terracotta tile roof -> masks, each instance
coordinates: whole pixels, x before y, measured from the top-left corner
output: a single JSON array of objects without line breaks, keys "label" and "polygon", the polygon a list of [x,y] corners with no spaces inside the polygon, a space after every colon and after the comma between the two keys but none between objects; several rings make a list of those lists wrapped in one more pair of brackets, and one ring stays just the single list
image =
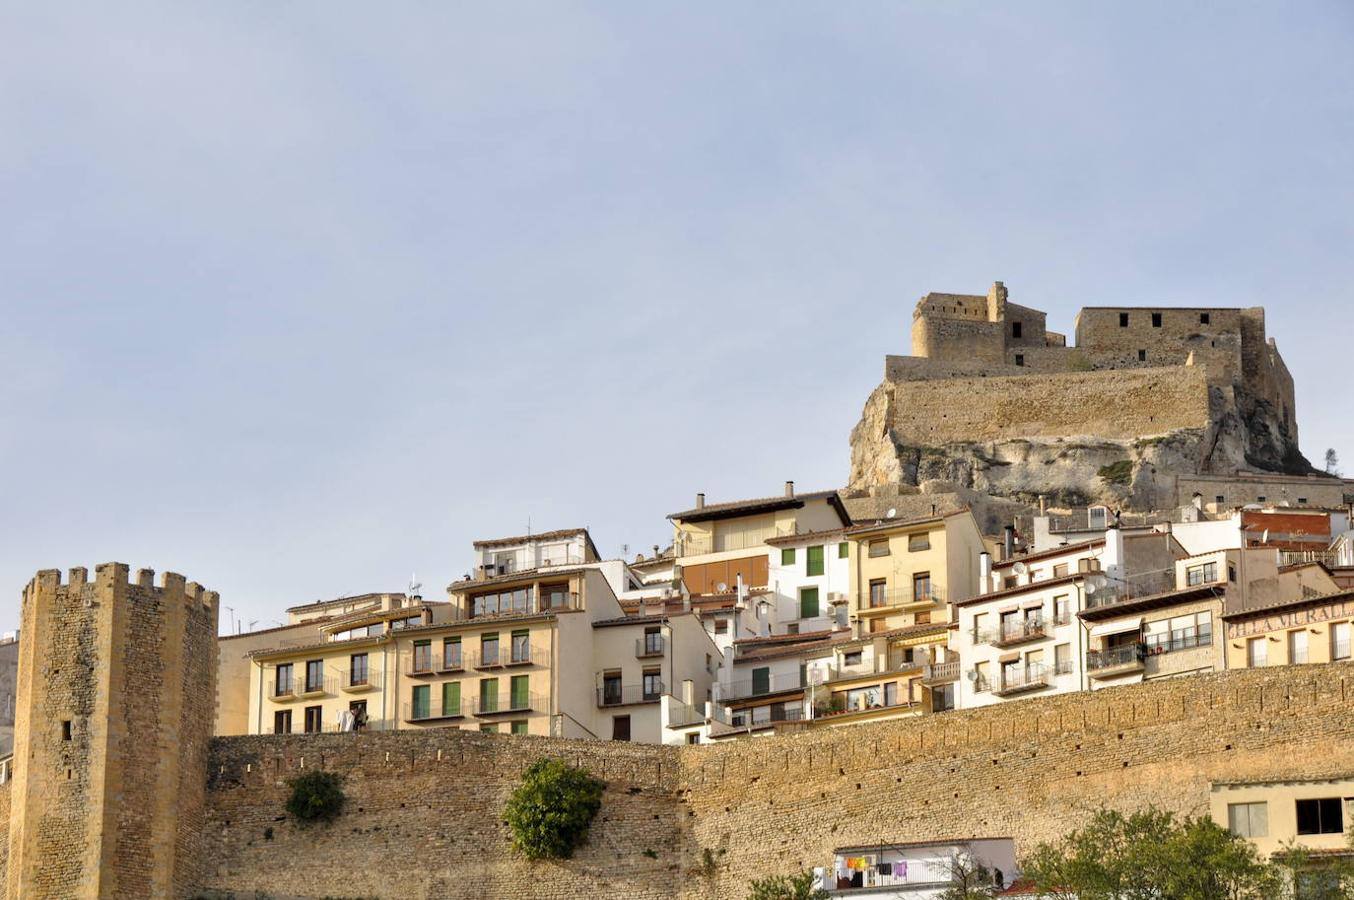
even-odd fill
[{"label": "terracotta tile roof", "polygon": [[1068,584],[1091,575],[1101,574],[1097,572],[1088,572],[1084,573],[1070,573],[1069,575],[1056,578],[1048,578],[989,593],[976,595],[962,600],[954,601],[956,606],[967,606],[980,602],[995,599],[1000,599],[1040,590],[1050,587]]},{"label": "terracotta tile roof", "polygon": [[1227,582],[1220,581],[1170,591],[1130,598],[1116,603],[1081,610],[1077,613],[1078,617],[1086,621],[1110,619],[1122,614],[1170,606],[1175,604],[1213,597],[1223,598]]},{"label": "terracotta tile roof", "polygon": [[823,636],[794,643],[783,643],[756,647],[736,654],[733,662],[757,661],[796,656],[802,653],[819,651],[846,642],[850,637],[850,629],[839,629]]},{"label": "terracotta tile roof", "polygon": [[447,592],[462,593],[480,588],[500,585],[519,580],[538,580],[577,574],[586,570],[588,565],[571,565],[563,567],[550,567],[536,568],[478,579],[462,579],[451,583],[447,588]]},{"label": "terracotta tile roof", "polygon": [[1301,598],[1294,600],[1275,603],[1264,606],[1223,614],[1222,619],[1226,621],[1232,621],[1243,620],[1250,617],[1270,614],[1277,611],[1301,609],[1310,606],[1317,606],[1329,603],[1350,600],[1354,600],[1354,590],[1347,589],[1332,593]]},{"label": "terracotta tile roof", "polygon": [[751,647],[766,644],[771,644],[791,642],[804,642],[824,637],[832,634],[841,629],[825,629],[819,631],[794,634],[772,635],[739,639],[734,641],[735,646],[746,646]]},{"label": "terracotta tile roof", "polygon": [[699,521],[707,519],[731,517],[735,515],[802,507],[809,501],[826,500],[835,508],[844,526],[852,523],[837,490],[823,491],[740,500],[713,504],[708,503],[703,506],[669,514],[668,519],[687,521]]},{"label": "terracotta tile roof", "polygon": [[949,518],[970,513],[970,508],[965,506],[959,509],[941,515],[907,518],[901,517],[893,519],[879,519],[873,522],[856,524],[847,529],[847,533],[852,535],[896,528],[901,528],[940,523]]},{"label": "terracotta tile roof", "polygon": [[785,545],[817,540],[826,541],[832,538],[843,537],[848,533],[848,529],[844,526],[839,528],[812,531],[780,536],[776,536],[765,539],[764,543],[774,546]]},{"label": "terracotta tile roof", "polygon": [[1017,562],[1040,561],[1058,556],[1090,549],[1096,546],[1104,544],[1104,538],[1070,544],[1035,553],[1014,556],[1010,559],[993,563],[993,570],[1008,568]]},{"label": "terracotta tile roof", "polygon": [[300,612],[312,609],[319,609],[327,606],[366,601],[378,601],[384,596],[397,594],[404,595],[404,591],[392,591],[388,592],[371,592],[341,597],[325,600],[318,600],[286,608],[286,612]]},{"label": "terracotta tile roof", "polygon": [[528,535],[479,540],[474,541],[472,545],[474,549],[482,549],[519,544],[529,542],[540,541],[561,540],[581,535],[588,536],[588,531],[584,528],[572,528],[549,531]]},{"label": "terracotta tile roof", "polygon": [[915,636],[959,629],[957,623],[941,622],[910,625],[869,633],[858,638],[848,641],[849,645],[863,645],[879,638],[891,638]]}]

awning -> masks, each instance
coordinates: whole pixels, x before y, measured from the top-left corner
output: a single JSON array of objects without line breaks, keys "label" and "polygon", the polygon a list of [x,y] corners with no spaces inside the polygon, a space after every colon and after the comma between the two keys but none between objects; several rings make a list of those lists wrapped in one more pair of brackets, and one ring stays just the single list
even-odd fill
[{"label": "awning", "polygon": [[1101,637],[1133,631],[1140,631],[1144,621],[1141,616],[1135,619],[1103,623],[1093,626],[1090,632],[1090,637]]}]

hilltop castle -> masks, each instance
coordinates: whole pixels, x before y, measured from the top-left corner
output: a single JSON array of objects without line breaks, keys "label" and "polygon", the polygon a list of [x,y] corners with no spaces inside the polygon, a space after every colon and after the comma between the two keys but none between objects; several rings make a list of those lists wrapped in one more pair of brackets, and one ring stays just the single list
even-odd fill
[{"label": "hilltop castle", "polygon": [[[1324,492],[1322,501],[1338,506],[1344,497],[1338,479],[1320,479],[1299,450],[1293,381],[1273,339],[1267,338],[1262,308],[1087,307],[1074,320],[1075,345],[1047,327],[1044,311],[1010,302],[1006,287],[999,281],[984,295],[929,293],[916,304],[911,331],[912,356],[887,356],[884,381],[873,392],[853,433],[850,485],[855,491],[960,492],[1033,504],[1041,497],[1055,505],[1076,506],[1095,500],[1126,508],[1164,508],[1187,502],[1194,491],[1226,503]],[[1296,478],[1304,487],[1286,488]]]}]

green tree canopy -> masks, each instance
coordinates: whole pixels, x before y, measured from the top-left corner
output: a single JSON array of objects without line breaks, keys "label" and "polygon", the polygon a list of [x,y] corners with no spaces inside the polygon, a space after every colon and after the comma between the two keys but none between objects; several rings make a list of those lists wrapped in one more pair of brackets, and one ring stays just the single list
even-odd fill
[{"label": "green tree canopy", "polygon": [[522,782],[509,799],[505,813],[506,820],[512,831],[515,845],[529,858],[568,858],[584,840],[591,822],[600,808],[604,784],[586,772],[557,760],[540,760],[530,766],[523,775]]}]

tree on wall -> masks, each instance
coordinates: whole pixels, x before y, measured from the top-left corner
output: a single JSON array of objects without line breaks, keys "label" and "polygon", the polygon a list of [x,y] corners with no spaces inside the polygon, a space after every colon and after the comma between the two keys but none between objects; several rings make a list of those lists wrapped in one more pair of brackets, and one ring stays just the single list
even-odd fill
[{"label": "tree on wall", "polygon": [[552,858],[557,859],[569,858],[586,837],[591,822],[601,806],[603,783],[583,770],[556,760],[538,760],[525,771],[521,783],[510,796],[504,816],[513,834],[514,844],[530,859]]},{"label": "tree on wall", "polygon": [[1328,448],[1325,452],[1325,471],[1329,474],[1338,475],[1338,454],[1334,448]]},{"label": "tree on wall", "polygon": [[947,869],[950,885],[937,896],[936,900],[992,900],[997,897],[1000,890],[998,873],[988,867],[968,853],[960,853],[952,857],[947,864]]},{"label": "tree on wall", "polygon": [[319,821],[331,821],[339,815],[344,805],[345,796],[341,788],[341,777],[337,773],[315,770],[288,780],[291,790],[286,809],[301,825]]},{"label": "tree on wall", "polygon": [[751,883],[747,900],[827,900],[830,894],[815,886],[813,872],[803,871],[793,875],[780,875],[770,876],[755,880]]},{"label": "tree on wall", "polygon": [[1272,900],[1283,895],[1286,880],[1279,869],[1261,859],[1254,845],[1206,818],[1188,817],[1178,820],[1171,812],[1150,808],[1126,816],[1114,810],[1098,810],[1086,825],[1070,833],[1058,844],[1041,843],[1021,864],[1022,872],[1050,900],[1110,900],[1153,900],[1166,897],[1194,900]]}]

